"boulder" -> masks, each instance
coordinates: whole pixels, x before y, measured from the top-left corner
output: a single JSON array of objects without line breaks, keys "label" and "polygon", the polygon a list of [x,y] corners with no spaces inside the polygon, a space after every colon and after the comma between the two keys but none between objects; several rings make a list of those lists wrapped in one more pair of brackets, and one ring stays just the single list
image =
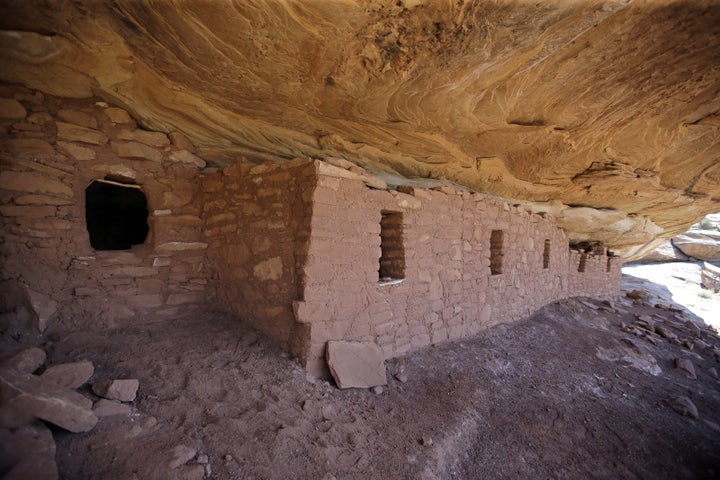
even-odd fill
[{"label": "boulder", "polygon": [[689,257],[692,257],[699,260],[710,261],[720,261],[720,232],[707,230],[700,230],[696,231],[691,231],[679,236],[672,238],[673,245]]},{"label": "boulder", "polygon": [[41,422],[36,421],[31,424],[22,426],[18,428],[0,428],[0,470],[3,474],[3,480],[24,480],[31,479],[54,480],[59,477],[55,460],[56,446],[51,431]]},{"label": "boulder", "polygon": [[376,344],[372,343],[341,341],[328,341],[326,358],[330,372],[339,388],[368,388],[387,384],[386,370],[381,350]]},{"label": "boulder", "polygon": [[661,245],[644,256],[637,261],[645,263],[660,262],[687,261],[688,257],[679,249],[673,245],[672,241],[668,240]]},{"label": "boulder", "polygon": [[0,396],[3,400],[3,422],[6,426],[8,419],[25,419],[34,417],[54,424],[69,431],[77,433],[91,430],[97,422],[97,418],[91,409],[93,402],[81,395],[35,376],[4,368],[0,373]]},{"label": "boulder", "polygon": [[62,386],[69,389],[75,389],[86,383],[94,373],[94,368],[92,362],[88,361],[76,362],[57,365],[48,368],[42,373],[41,378],[51,381],[58,385]]},{"label": "boulder", "polygon": [[99,396],[111,400],[117,400],[127,402],[133,401],[136,397],[137,392],[139,385],[139,381],[136,379],[115,379],[117,380],[95,382],[92,386],[92,391]]}]

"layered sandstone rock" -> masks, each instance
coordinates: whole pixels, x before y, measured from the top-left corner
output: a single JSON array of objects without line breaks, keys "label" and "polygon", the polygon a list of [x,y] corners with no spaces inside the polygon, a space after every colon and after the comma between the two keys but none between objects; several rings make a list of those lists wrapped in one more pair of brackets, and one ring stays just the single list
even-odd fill
[{"label": "layered sandstone rock", "polygon": [[[21,0],[10,0],[0,5],[0,58],[7,67],[0,70],[0,78],[61,96],[89,97],[94,94],[128,109],[147,130],[184,132],[205,159],[225,166],[240,151],[256,159],[341,156],[384,175],[387,181],[403,177],[452,182],[552,213],[574,241],[600,241],[627,256],[649,251],[655,238],[680,233],[705,213],[716,211],[720,197],[719,130],[720,35],[720,10],[713,2],[629,1],[532,2],[449,2],[439,0],[290,2],[178,2],[172,6],[125,0],[79,4],[66,0],[56,0],[51,7]],[[93,146],[105,142],[90,119],[69,113],[56,123],[60,139],[72,143],[67,152],[80,160],[92,157],[92,148],[75,144],[79,140]],[[141,138],[117,137],[110,146],[119,157],[161,159],[145,133]],[[0,118],[24,119],[26,106],[9,98],[0,105]],[[48,155],[48,145],[23,137],[8,147],[29,149]],[[175,155],[178,162],[200,165],[194,151]],[[122,109],[112,118],[112,122],[133,124]]]}]

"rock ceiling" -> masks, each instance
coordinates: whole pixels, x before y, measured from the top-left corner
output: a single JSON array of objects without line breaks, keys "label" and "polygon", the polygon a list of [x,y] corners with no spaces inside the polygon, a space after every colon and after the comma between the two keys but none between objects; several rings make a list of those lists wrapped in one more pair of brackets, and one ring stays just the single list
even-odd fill
[{"label": "rock ceiling", "polygon": [[95,95],[126,108],[148,129],[185,132],[200,148],[203,158],[224,165],[240,154],[259,160],[305,156],[342,156],[391,178],[433,179],[451,182],[553,213],[575,241],[598,240],[630,256],[640,253],[653,239],[683,231],[705,213],[720,210],[720,1],[526,1],[196,0],[137,1],[5,0],[0,3],[0,79],[24,84],[58,96],[83,97]]}]

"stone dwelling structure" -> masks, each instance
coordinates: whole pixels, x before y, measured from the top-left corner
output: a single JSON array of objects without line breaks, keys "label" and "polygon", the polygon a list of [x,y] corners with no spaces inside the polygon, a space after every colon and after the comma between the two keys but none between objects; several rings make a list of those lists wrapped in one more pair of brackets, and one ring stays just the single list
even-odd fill
[{"label": "stone dwelling structure", "polygon": [[425,189],[402,186],[388,190],[384,181],[341,159],[323,161],[301,158],[282,164],[255,165],[239,160],[224,169],[206,168],[192,144],[181,134],[141,130],[127,112],[98,101],[61,99],[7,84],[0,87],[0,192],[2,229],[0,278],[26,286],[41,329],[53,321],[69,326],[102,327],[177,315],[192,305],[209,305],[233,313],[274,339],[315,374],[325,375],[324,350],[328,340],[346,339],[377,343],[387,359],[436,342],[464,337],[492,325],[518,319],[550,302],[567,297],[613,295],[619,290],[621,260],[600,248],[588,253],[569,249],[567,235],[555,226],[552,219],[483,195],[444,187]]}]

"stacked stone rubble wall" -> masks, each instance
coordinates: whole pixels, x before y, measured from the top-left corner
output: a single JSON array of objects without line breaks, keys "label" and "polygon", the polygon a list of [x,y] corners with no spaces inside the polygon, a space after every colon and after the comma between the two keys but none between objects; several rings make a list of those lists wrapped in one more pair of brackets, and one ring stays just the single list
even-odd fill
[{"label": "stacked stone rubble wall", "polygon": [[[61,99],[17,86],[0,85],[0,265],[0,277],[20,280],[48,304],[58,307],[50,314],[73,324],[90,322],[94,325],[111,325],[121,319],[130,319],[138,314],[173,315],[190,305],[203,303],[206,283],[203,265],[206,245],[203,241],[198,168],[205,163],[193,154],[190,142],[183,135],[142,130],[125,110],[109,106],[98,99]],[[94,180],[107,177],[138,185],[147,198],[149,233],[144,243],[122,251],[96,251],[91,247],[85,220],[85,189]]]}]

